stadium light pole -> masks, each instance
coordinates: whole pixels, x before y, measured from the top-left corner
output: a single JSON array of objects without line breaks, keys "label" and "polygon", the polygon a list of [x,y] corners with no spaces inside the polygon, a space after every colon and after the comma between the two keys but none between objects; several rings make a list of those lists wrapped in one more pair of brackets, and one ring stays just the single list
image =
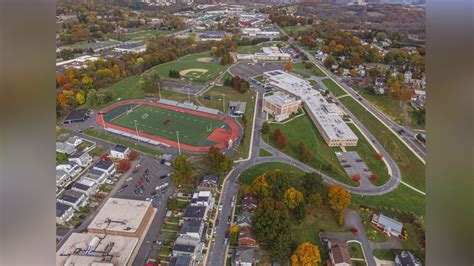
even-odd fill
[{"label": "stadium light pole", "polygon": [[180,143],[179,138],[179,131],[176,131],[177,136],[178,148],[179,155],[181,155]]},{"label": "stadium light pole", "polygon": [[134,121],[135,129],[136,129],[137,141],[140,142],[139,137],[137,126],[137,120],[132,120]]},{"label": "stadium light pole", "polygon": [[225,94],[221,94],[223,95],[223,112],[225,113],[226,112],[225,109]]}]

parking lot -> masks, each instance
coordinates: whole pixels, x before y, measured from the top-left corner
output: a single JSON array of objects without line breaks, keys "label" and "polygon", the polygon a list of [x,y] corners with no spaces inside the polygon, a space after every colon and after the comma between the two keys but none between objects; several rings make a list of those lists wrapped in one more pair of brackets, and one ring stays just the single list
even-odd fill
[{"label": "parking lot", "polygon": [[[167,175],[170,175],[172,171],[171,167],[164,164],[160,164],[160,161],[156,159],[148,157],[143,157],[140,162],[140,167],[133,171],[131,175],[126,180],[122,186],[118,190],[114,197],[129,199],[142,200],[153,200],[153,206],[156,207],[163,201],[163,196],[165,191],[171,184],[170,177]],[[155,190],[158,187],[162,187],[162,189]],[[167,182],[168,186],[165,186]]]},{"label": "parking lot", "polygon": [[231,72],[234,76],[238,76],[244,79],[247,79],[253,77],[262,75],[264,72],[276,70],[283,70],[285,62],[261,62],[257,63],[251,62],[240,62],[229,68],[229,72]]},{"label": "parking lot", "polygon": [[344,169],[349,176],[352,179],[355,175],[359,175],[361,179],[369,179],[372,174],[372,173],[361,157],[359,156],[357,152],[352,151],[350,152],[336,152],[336,155]]},{"label": "parking lot", "polygon": [[202,84],[195,83],[187,81],[167,80],[162,80],[162,83],[163,89],[183,94],[197,95],[199,92],[205,88],[206,87]]}]

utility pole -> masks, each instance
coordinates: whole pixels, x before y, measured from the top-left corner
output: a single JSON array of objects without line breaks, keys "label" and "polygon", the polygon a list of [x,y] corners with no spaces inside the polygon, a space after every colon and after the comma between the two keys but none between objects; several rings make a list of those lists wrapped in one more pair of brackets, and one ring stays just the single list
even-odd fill
[{"label": "utility pole", "polygon": [[189,102],[191,102],[190,98],[189,87],[187,87],[188,101]]},{"label": "utility pole", "polygon": [[137,120],[133,120],[134,122],[135,127],[136,131],[137,138],[138,142],[140,142],[139,137],[137,126]]},{"label": "utility pole", "polygon": [[223,95],[223,112],[225,113],[226,112],[225,109],[225,94],[221,94]]},{"label": "utility pole", "polygon": [[178,148],[179,155],[181,155],[180,143],[179,138],[179,131],[176,131],[177,136]]}]

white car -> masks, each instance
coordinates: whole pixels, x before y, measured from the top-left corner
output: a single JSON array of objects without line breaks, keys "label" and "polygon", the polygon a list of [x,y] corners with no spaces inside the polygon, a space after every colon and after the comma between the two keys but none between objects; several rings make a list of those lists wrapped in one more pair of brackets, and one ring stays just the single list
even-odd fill
[{"label": "white car", "polygon": [[221,204],[220,203],[218,211],[220,211],[218,212],[222,211],[223,205]]}]

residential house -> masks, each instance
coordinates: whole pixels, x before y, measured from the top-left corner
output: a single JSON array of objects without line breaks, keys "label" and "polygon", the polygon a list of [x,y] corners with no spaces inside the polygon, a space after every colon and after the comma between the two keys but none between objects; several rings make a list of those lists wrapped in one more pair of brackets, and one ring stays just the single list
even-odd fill
[{"label": "residential house", "polygon": [[171,257],[169,261],[168,266],[192,266],[194,265],[192,257],[187,255],[181,255],[179,256],[175,256]]},{"label": "residential house", "polygon": [[201,239],[204,229],[204,223],[200,220],[186,220],[188,221],[184,221],[179,232],[179,235],[186,235],[197,239]]},{"label": "residential house", "polygon": [[185,220],[207,220],[207,207],[203,206],[196,206],[188,205],[185,209],[182,217],[184,221]]},{"label": "residential house", "polygon": [[72,177],[74,177],[79,174],[82,170],[82,169],[77,163],[71,162],[65,162],[61,163],[56,166],[56,170],[62,170]]},{"label": "residential house", "polygon": [[67,185],[71,180],[71,177],[66,171],[62,170],[56,170],[56,186],[59,187],[63,187]]},{"label": "residential house", "polygon": [[194,260],[200,260],[201,255],[204,245],[204,244],[200,239],[196,239],[192,237],[185,235],[181,236],[180,236],[176,239],[172,254],[175,256],[185,255],[189,256]]},{"label": "residential house", "polygon": [[88,201],[88,196],[85,194],[72,190],[66,190],[58,199],[57,197],[57,202],[73,207],[75,210],[79,210],[82,207],[86,206]]},{"label": "residential house", "polygon": [[230,101],[229,104],[229,114],[232,116],[241,117],[245,115],[246,106],[246,102],[242,102],[238,101],[239,102],[234,101]]},{"label": "residential house", "polygon": [[244,211],[240,213],[236,220],[236,223],[239,228],[242,227],[251,226],[251,221],[252,213]]},{"label": "residential house", "polygon": [[191,206],[204,206],[208,208],[208,209],[212,209],[214,205],[215,201],[214,197],[212,195],[211,191],[200,191],[195,193],[194,193],[191,200]]},{"label": "residential house", "polygon": [[100,186],[100,185],[104,184],[107,178],[107,176],[106,172],[93,169],[89,169],[87,173],[84,175],[83,175],[81,179],[92,181],[98,185]]},{"label": "residential house", "polygon": [[198,191],[209,190],[213,192],[215,192],[217,189],[219,185],[219,178],[215,175],[205,175],[201,180],[197,188]]},{"label": "residential house", "polygon": [[248,212],[252,212],[256,209],[258,202],[257,198],[251,195],[246,195],[241,201],[241,206],[242,210]]},{"label": "residential house", "polygon": [[411,83],[413,78],[412,72],[410,71],[406,71],[404,74],[404,82],[407,83]]},{"label": "residential house", "polygon": [[422,264],[419,259],[414,256],[411,252],[407,251],[403,251],[395,256],[395,266],[422,266]]},{"label": "residential house", "polygon": [[374,81],[374,90],[375,94],[380,94],[378,95],[385,94],[387,91],[387,87],[386,89],[385,82],[386,82],[385,78],[381,78],[377,77]]},{"label": "residential house", "polygon": [[64,204],[59,202],[56,202],[56,223],[61,224],[67,223],[72,217],[74,214],[75,210],[69,205]]},{"label": "residential house", "polygon": [[378,214],[374,214],[372,217],[371,223],[381,230],[383,230],[383,232],[389,236],[394,236],[398,237],[402,234],[403,224],[382,214],[376,215]]},{"label": "residential house", "polygon": [[82,179],[75,183],[74,183],[71,189],[78,192],[86,194],[88,196],[90,196],[96,193],[97,193],[98,189],[97,183],[96,185],[95,182],[88,180]]},{"label": "residential house", "polygon": [[260,259],[259,253],[258,255],[254,248],[250,248],[238,247],[234,249],[232,256],[232,260],[231,265],[234,266],[249,266],[256,265],[257,261],[258,263]]},{"label": "residential house", "polygon": [[112,161],[106,160],[101,160],[92,168],[96,170],[103,171],[105,174],[106,172],[107,177],[109,177],[116,173],[116,169],[115,165]]},{"label": "residential house", "polygon": [[77,164],[82,167],[86,167],[90,164],[92,163],[93,159],[89,154],[88,152],[77,152],[70,156],[69,155],[68,161],[73,162]]},{"label": "residential house", "polygon": [[69,137],[65,142],[65,143],[74,147],[75,148],[77,148],[81,143],[82,145],[83,139],[77,136],[71,136],[73,137]]},{"label": "residential house", "polygon": [[56,152],[61,153],[63,153],[69,155],[75,152],[77,150],[74,147],[65,143],[60,142],[56,142]]},{"label": "residential house", "polygon": [[243,226],[245,227],[241,227],[239,231],[238,240],[239,246],[256,247],[257,245],[257,241],[252,229],[250,226]]},{"label": "residential house", "polygon": [[329,255],[333,266],[352,266],[350,256],[348,249],[348,247],[346,243],[339,243],[335,242],[337,243],[329,243],[330,247]]},{"label": "residential house", "polygon": [[110,157],[114,159],[118,159],[119,160],[127,158],[131,151],[131,149],[123,145],[118,144],[114,146],[110,152]]}]

